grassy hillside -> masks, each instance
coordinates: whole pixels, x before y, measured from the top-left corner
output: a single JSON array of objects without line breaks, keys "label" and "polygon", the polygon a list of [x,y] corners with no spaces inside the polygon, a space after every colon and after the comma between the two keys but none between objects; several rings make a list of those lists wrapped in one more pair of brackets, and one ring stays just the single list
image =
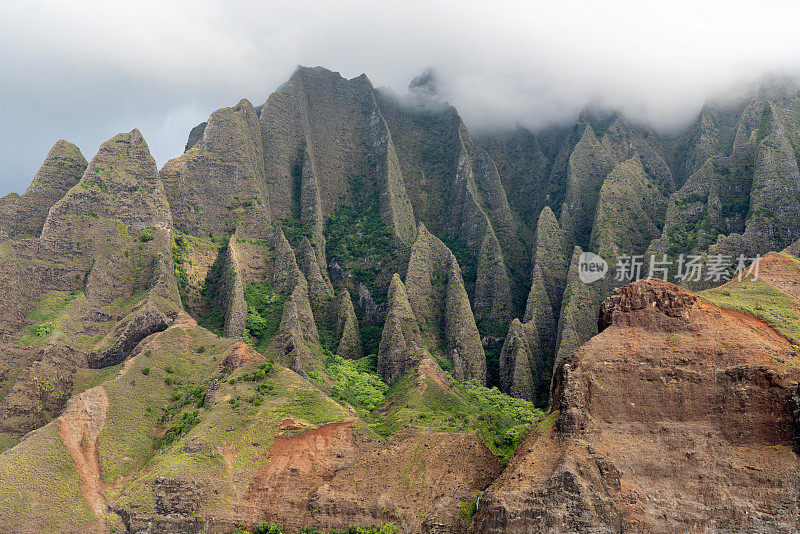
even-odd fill
[{"label": "grassy hillside", "polygon": [[797,345],[800,345],[800,321],[798,317],[798,307],[800,303],[790,296],[780,291],[762,279],[745,278],[740,282],[735,280],[717,288],[706,290],[700,293],[703,298],[720,307],[745,313],[761,320]]}]

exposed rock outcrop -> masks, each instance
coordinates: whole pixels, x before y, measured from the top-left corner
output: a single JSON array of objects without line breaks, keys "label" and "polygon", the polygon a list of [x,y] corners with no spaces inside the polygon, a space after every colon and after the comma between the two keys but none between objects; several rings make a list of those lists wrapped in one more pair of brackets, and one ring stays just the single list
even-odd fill
[{"label": "exposed rock outcrop", "polygon": [[482,384],[486,383],[486,359],[482,344],[463,283],[460,269],[455,258],[451,256],[446,295],[444,322],[445,329],[444,338],[449,355],[454,367],[453,372],[456,380],[462,381],[472,379]]},{"label": "exposed rock outcrop", "polygon": [[[370,525],[391,521],[400,526],[403,532],[448,533],[465,532],[468,522],[459,509],[471,504],[482,490],[498,475],[501,466],[482,442],[473,435],[456,433],[434,433],[420,429],[408,428],[390,440],[385,447],[361,455],[312,493],[310,501],[311,514],[314,523],[326,528],[344,529],[353,524]],[[392,483],[406,476],[408,484]],[[429,482],[437,481],[435,488]]]},{"label": "exposed rock outcrop", "polygon": [[554,366],[557,367],[562,360],[597,333],[597,307],[595,303],[596,291],[580,280],[578,272],[580,258],[582,251],[577,245],[574,250],[567,280],[558,326],[557,349]]},{"label": "exposed rock outcrop", "polygon": [[605,300],[600,309],[597,330],[602,331],[612,325],[622,328],[627,327],[642,327],[652,331],[662,331],[667,332],[687,329],[691,321],[690,312],[692,305],[697,303],[699,298],[687,292],[678,290],[676,286],[659,281],[646,279],[614,290],[614,295]]},{"label": "exposed rock outcrop", "polygon": [[[70,347],[58,346],[49,346],[36,350],[31,354],[14,354],[11,350],[9,355],[17,356],[16,365],[20,367],[19,375],[0,402],[0,431],[19,437],[47,423],[64,409],[73,389],[77,370],[87,367],[86,355]],[[27,355],[33,361],[27,362]]]},{"label": "exposed rock outcrop", "polygon": [[568,240],[568,245],[576,245],[584,246],[588,244],[596,211],[598,198],[596,192],[600,190],[605,179],[614,166],[614,159],[604,148],[597,138],[591,125],[587,124],[580,139],[569,159],[567,170],[567,181],[564,205],[561,212],[561,223]]},{"label": "exposed rock outcrop", "polygon": [[592,228],[591,240],[598,254],[606,258],[615,258],[620,254],[632,255],[644,252],[653,240],[660,237],[668,198],[673,191],[657,181],[656,177],[647,173],[638,153],[632,157],[615,166],[605,179],[598,197],[595,219]]},{"label": "exposed rock outcrop", "polygon": [[321,368],[322,364],[311,347],[319,341],[317,328],[308,298],[308,286],[304,276],[300,273],[300,278],[286,301],[278,331],[272,343],[281,350],[281,362],[285,365],[301,375],[306,375],[309,371]]},{"label": "exposed rock outcrop", "polygon": [[539,335],[534,322],[522,323],[516,318],[511,324],[500,354],[499,367],[500,386],[502,390],[513,396],[523,398],[539,404],[546,400],[549,383],[546,367],[541,348]]},{"label": "exposed rock outcrop", "polygon": [[311,243],[307,237],[303,237],[296,254],[298,266],[304,274],[308,284],[309,296],[316,322],[321,325],[326,325],[332,329],[336,319],[336,311],[334,307],[334,289],[325,271],[321,269]]},{"label": "exposed rock outcrop", "polygon": [[[89,165],[67,141],[56,143],[25,194],[0,197],[0,452],[0,531],[228,532],[270,519],[293,531],[309,526],[324,530],[391,522],[403,532],[794,532],[800,530],[797,483],[800,400],[796,319],[800,289],[800,225],[800,97],[795,83],[769,84],[735,99],[706,105],[692,126],[677,137],[664,137],[611,111],[588,107],[573,124],[472,137],[455,109],[439,100],[432,74],[418,78],[408,99],[374,88],[365,74],[349,80],[327,69],[301,67],[260,107],[243,100],[192,129],[183,154],[158,170],[138,130],[107,140]],[[757,255],[786,248],[760,261],[760,278],[695,294],[659,281],[645,280],[614,290],[619,280],[580,281],[581,251],[598,252],[612,266],[621,253]],[[455,379],[478,381],[553,410],[545,415],[524,403]],[[367,372],[380,324],[377,369],[389,387]],[[325,366],[327,350],[357,361]],[[500,463],[523,440],[505,469]]]},{"label": "exposed rock outcrop", "polygon": [[168,315],[146,303],[143,308],[134,312],[132,317],[118,326],[113,336],[117,339],[112,346],[100,353],[92,353],[88,355],[87,361],[90,368],[101,368],[116,365],[124,361],[141,341],[148,336],[166,329],[174,320],[178,313],[173,312]]},{"label": "exposed rock outcrop", "polygon": [[244,298],[244,284],[242,278],[238,247],[236,236],[232,236],[222,258],[222,268],[218,296],[225,317],[224,330],[226,337],[241,338],[244,333],[247,320],[247,305]]},{"label": "exposed rock outcrop", "polygon": [[88,166],[80,182],[53,206],[44,225],[42,236],[43,244],[51,245],[54,251],[69,252],[66,246],[76,244],[70,239],[78,221],[111,219],[119,221],[128,226],[141,228],[147,226],[168,227],[172,226],[172,217],[157,170],[155,162],[141,133],[135,129],[130,132],[118,135],[103,144]]},{"label": "exposed rock outcrop", "polygon": [[138,263],[142,259],[141,244],[130,235],[146,227],[169,229],[172,225],[172,217],[155,164],[144,139],[137,129],[129,133],[118,135],[103,144],[87,168],[79,183],[70,189],[52,208],[44,224],[39,247],[38,259],[65,264],[76,270],[88,273],[86,281],[86,294],[90,304],[106,305],[120,297],[129,296],[148,284],[149,280],[140,278],[143,273]]},{"label": "exposed rock outcrop", "polygon": [[240,226],[244,235],[258,235],[271,220],[265,181],[265,164],[261,139],[261,130],[255,110],[250,102],[244,99],[234,107],[220,109],[213,113],[201,133],[193,131],[197,138],[193,145],[181,156],[168,162],[160,172],[172,210],[176,228],[185,233],[205,237],[211,235],[220,237],[230,235]]},{"label": "exposed rock outcrop", "polygon": [[392,138],[414,216],[436,235],[457,237],[466,245],[478,284],[467,283],[468,291],[473,300],[476,318],[480,321],[483,317],[501,322],[508,320],[523,303],[514,301],[512,287],[518,282],[508,272],[524,272],[527,266],[526,250],[527,230],[519,225],[513,216],[495,165],[485,151],[471,139],[461,119],[453,108],[445,106],[421,108],[404,105],[403,101],[386,91],[376,91],[376,98]]},{"label": "exposed rock outcrop", "polygon": [[553,427],[529,437],[505,472],[483,496],[471,532],[656,531],[682,531],[698,528],[729,531],[758,530],[789,532],[798,529],[792,399],[800,372],[794,367],[778,363],[792,354],[792,345],[762,324],[754,329],[754,319],[717,308],[666,282],[647,280],[628,285],[604,303],[600,321],[607,328],[562,361],[555,370],[553,405],[559,411]]}]

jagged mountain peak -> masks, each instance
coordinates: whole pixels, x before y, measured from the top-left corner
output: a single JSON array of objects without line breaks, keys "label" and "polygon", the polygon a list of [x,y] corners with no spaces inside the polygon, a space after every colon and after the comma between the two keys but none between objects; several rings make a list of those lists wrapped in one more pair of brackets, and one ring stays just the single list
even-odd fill
[{"label": "jagged mountain peak", "polygon": [[307,67],[299,64],[289,79],[289,83],[296,82],[301,82],[314,81],[332,83],[347,83],[357,85],[364,85],[372,87],[371,82],[366,74],[364,73],[349,79],[343,76],[340,72],[331,70],[322,66]]},{"label": "jagged mountain peak", "polygon": [[76,145],[62,139],[56,141],[24,194],[16,197],[5,197],[7,204],[0,206],[0,239],[22,236],[38,237],[41,233],[50,208],[66,194],[68,190],[78,183],[88,164],[82,153]]}]

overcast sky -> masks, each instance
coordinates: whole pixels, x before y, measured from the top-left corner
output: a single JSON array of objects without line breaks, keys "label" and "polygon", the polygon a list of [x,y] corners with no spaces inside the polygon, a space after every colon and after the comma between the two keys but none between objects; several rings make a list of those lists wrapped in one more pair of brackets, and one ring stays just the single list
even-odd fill
[{"label": "overcast sky", "polygon": [[410,79],[428,66],[438,71],[443,91],[472,128],[521,124],[533,127],[570,118],[588,102],[605,103],[660,128],[675,128],[689,122],[707,97],[768,73],[800,74],[800,1],[622,1],[431,1],[234,1],[208,0],[176,1],[0,0],[0,111],[0,194],[24,190],[54,141],[62,137],[76,143],[90,160],[100,143],[119,132],[140,128],[160,166],[181,153],[189,130],[217,108],[235,104],[242,96],[259,105],[299,65],[323,65],[350,78],[365,72],[376,86],[388,86],[403,94]]}]

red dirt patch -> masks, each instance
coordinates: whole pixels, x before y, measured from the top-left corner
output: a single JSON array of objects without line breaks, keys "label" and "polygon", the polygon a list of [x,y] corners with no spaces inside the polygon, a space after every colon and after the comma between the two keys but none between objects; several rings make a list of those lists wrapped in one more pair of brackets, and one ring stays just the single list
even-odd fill
[{"label": "red dirt patch", "polygon": [[739,321],[743,323],[757,333],[768,338],[770,340],[779,344],[790,346],[792,345],[792,341],[783,336],[762,320],[745,313],[720,307],[720,312],[725,315],[729,316],[732,320]]},{"label": "red dirt patch", "polygon": [[309,497],[312,492],[326,481],[330,480],[338,469],[353,461],[358,451],[352,427],[352,421],[328,424],[292,437],[276,437],[269,451],[270,463],[257,473],[246,492],[244,498],[246,508],[241,515],[245,522],[254,523],[265,520],[279,520],[289,529],[298,528],[310,522]]},{"label": "red dirt patch", "polygon": [[231,371],[259,358],[259,355],[252,350],[244,341],[238,340],[229,354],[225,356],[219,366],[220,372],[227,372]]},{"label": "red dirt patch", "polygon": [[76,468],[82,479],[82,492],[97,517],[102,519],[107,510],[107,502],[101,492],[105,486],[101,478],[101,472],[98,453],[97,440],[105,424],[108,407],[108,398],[103,386],[97,386],[69,400],[67,406],[59,419],[61,437],[73,458]]}]

